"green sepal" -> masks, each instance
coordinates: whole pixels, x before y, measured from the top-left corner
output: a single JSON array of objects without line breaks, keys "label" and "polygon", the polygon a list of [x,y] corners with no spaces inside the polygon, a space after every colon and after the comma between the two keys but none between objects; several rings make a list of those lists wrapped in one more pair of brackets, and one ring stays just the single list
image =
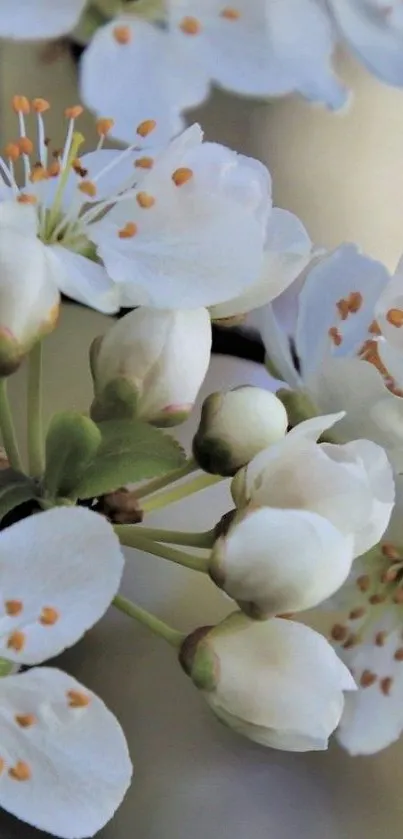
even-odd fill
[{"label": "green sepal", "polygon": [[75,491],[78,497],[83,499],[103,495],[116,490],[124,485],[159,476],[182,466],[186,459],[184,451],[174,439],[155,428],[140,421],[123,419],[98,423],[102,438],[101,443],[94,457],[85,470]]},{"label": "green sepal", "polygon": [[70,411],[57,414],[52,418],[46,438],[46,465],[43,483],[45,496],[51,497],[60,496],[67,496],[72,493],[76,494],[76,487],[79,483],[85,470],[92,461],[101,443],[101,432],[98,427],[89,417],[75,412]]},{"label": "green sepal", "polygon": [[109,382],[101,393],[95,396],[90,409],[90,415],[94,421],[98,422],[121,420],[136,420],[138,411],[138,391],[130,380],[124,377],[119,377]]},{"label": "green sepal", "polygon": [[16,666],[14,662],[9,661],[3,658],[0,658],[0,678],[10,675]]},{"label": "green sepal", "polygon": [[34,481],[22,473],[10,468],[0,471],[0,520],[12,510],[27,501],[34,499],[38,497],[38,491],[37,486]]}]

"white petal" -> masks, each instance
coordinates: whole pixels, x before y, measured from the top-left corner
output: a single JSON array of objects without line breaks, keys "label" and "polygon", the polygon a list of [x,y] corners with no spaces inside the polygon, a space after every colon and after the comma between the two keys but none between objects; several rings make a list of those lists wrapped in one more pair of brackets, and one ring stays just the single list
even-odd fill
[{"label": "white petal", "polygon": [[378,352],[381,361],[387,370],[394,383],[399,389],[403,389],[403,347],[396,346],[388,342],[390,341],[380,339],[378,342]]},{"label": "white petal", "polygon": [[399,318],[396,326],[390,319],[393,315],[393,311],[397,309],[397,314],[402,314],[403,310],[403,265],[401,261],[396,272],[380,296],[375,309],[375,315],[384,336],[392,345],[401,350],[403,349],[403,336],[402,329]]},{"label": "white petal", "polygon": [[[0,753],[4,765],[0,779],[0,806],[19,818],[46,832],[69,839],[92,836],[108,822],[121,802],[129,785],[131,776],[131,764],[124,735],[117,720],[98,697],[65,672],[51,668],[36,668],[25,673],[3,678],[0,684]],[[19,763],[25,765],[31,776],[25,780],[17,780],[9,774]],[[81,707],[71,707],[75,697],[86,703]],[[28,724],[18,723],[16,716],[26,717]]]},{"label": "white petal", "polygon": [[57,285],[60,291],[75,300],[106,314],[114,314],[120,307],[120,289],[109,277],[103,266],[84,256],[73,252],[62,246],[56,245],[49,248],[58,261]]},{"label": "white petal", "polygon": [[311,258],[312,242],[298,217],[287,211],[275,208],[270,216],[267,227],[263,268],[261,277],[257,283],[246,292],[233,300],[211,308],[212,319],[224,318],[248,312],[266,304],[283,292],[301,272]]},{"label": "white petal", "polygon": [[[202,146],[199,126],[193,126],[170,145],[165,153],[158,158],[154,167],[142,180],[140,193],[145,193],[155,199],[155,204],[144,210],[134,197],[118,204],[98,223],[91,225],[90,234],[111,277],[122,286],[123,300],[128,305],[144,305],[162,308],[195,308],[212,305],[232,298],[254,284],[262,269],[264,231],[263,216],[270,206],[270,197],[266,191],[270,185],[267,170],[254,162],[210,144]],[[191,168],[193,175],[187,183],[177,187],[172,178],[173,172],[182,167]],[[137,233],[131,238],[119,238],[119,231],[131,222],[137,226]]]},{"label": "white petal", "polygon": [[[338,733],[338,739],[342,746],[353,755],[368,755],[385,748],[399,738],[403,730],[403,662],[395,659],[396,650],[402,650],[403,645],[401,630],[390,631],[389,623],[383,620],[372,625],[365,635],[363,643],[348,650],[341,649],[340,654],[348,666],[352,669],[358,686],[365,671],[375,675],[376,679],[372,685],[361,687],[357,693],[346,698],[345,710]],[[382,631],[388,632],[384,646],[375,645],[375,636]],[[385,682],[386,679],[392,679],[391,683]]]},{"label": "white petal", "polygon": [[355,555],[363,554],[379,542],[385,532],[390,520],[395,500],[395,488],[392,468],[385,451],[379,446],[368,440],[357,440],[342,446],[322,446],[328,456],[340,455],[344,457],[350,455],[364,466],[368,481],[368,485],[373,497],[372,514],[359,532],[355,532]]},{"label": "white petal", "polygon": [[265,508],[253,511],[231,529],[222,544],[222,558],[219,562],[219,573],[222,577],[224,591],[239,603],[256,604],[263,616],[300,611],[313,607],[328,597],[342,585],[350,572],[353,556],[353,540],[349,535],[345,536],[323,517],[305,510],[279,509]]},{"label": "white petal", "polygon": [[[81,96],[84,102],[101,116],[112,117],[115,121],[113,132],[119,139],[131,143],[135,140],[137,126],[145,120],[154,119],[158,123],[155,129],[147,138],[153,145],[164,144],[184,127],[180,114],[182,109],[195,106],[203,101],[208,94],[209,84],[206,73],[194,62],[190,62],[180,45],[173,44],[166,31],[139,18],[122,16],[101,28],[95,34],[81,61]],[[119,44],[113,35],[117,27],[127,27],[131,34],[129,44]]]},{"label": "white petal", "polygon": [[[322,365],[328,357],[339,357],[355,354],[369,336],[368,329],[374,317],[374,306],[381,292],[385,287],[389,278],[387,270],[381,263],[360,254],[354,245],[343,245],[313,268],[307,277],[299,298],[299,313],[296,340],[296,350],[301,363],[302,375],[305,379]],[[348,315],[345,321],[341,319],[337,304],[340,300],[348,298],[351,293],[358,293],[362,299],[357,312]],[[341,339],[340,346],[335,346],[329,335],[330,328],[337,328]]]},{"label": "white petal", "polygon": [[256,311],[253,316],[253,323],[260,334],[265,347],[269,362],[273,364],[277,375],[292,387],[297,388],[302,385],[302,381],[299,372],[296,368],[289,336],[286,330],[282,328],[280,323],[276,316],[275,309],[271,303],[261,309]]},{"label": "white petal", "polygon": [[403,32],[401,26],[396,25],[399,21],[397,16],[394,22],[394,14],[399,5],[395,0],[383,3],[370,0],[329,0],[336,21],[343,35],[351,47],[368,68],[383,81],[398,86],[403,85]]},{"label": "white petal", "polygon": [[[1,596],[0,616],[0,654],[13,661],[23,664],[35,664],[56,655],[76,642],[104,614],[118,588],[124,563],[118,540],[111,527],[104,518],[83,508],[56,508],[23,520],[2,532],[0,538]],[[19,606],[16,613],[9,615],[7,603],[14,600]]]},{"label": "white petal", "polygon": [[[284,0],[280,3],[272,0],[237,0],[235,9],[241,13],[237,19],[231,19],[222,15],[223,3],[219,0],[182,0],[171,3],[171,23],[174,37],[179,46],[187,49],[195,64],[202,64],[210,76],[221,86],[242,95],[270,96],[299,91],[332,107],[338,107],[345,102],[345,92],[335,79],[330,68],[333,40],[330,23],[326,13],[317,3],[310,0]],[[188,16],[196,18],[200,23],[200,31],[194,36],[190,36],[180,28],[182,20]]]},{"label": "white petal", "polygon": [[[325,747],[328,738],[338,724],[343,708],[342,691],[354,689],[355,685],[348,672],[324,638],[306,626],[288,620],[278,619],[257,623],[234,614],[213,633],[212,646],[220,662],[219,684],[216,691],[205,694],[206,700],[223,719],[228,714],[244,722],[244,734],[266,745],[298,751]],[[291,736],[294,732],[298,735],[294,741]],[[282,745],[282,733],[286,736]],[[270,734],[274,730],[273,740]]]},{"label": "white petal", "polygon": [[20,0],[17,4],[12,0],[0,0],[0,36],[6,38],[25,39],[56,38],[72,30],[76,24],[86,4],[86,0],[57,0],[57,4],[52,0]]}]

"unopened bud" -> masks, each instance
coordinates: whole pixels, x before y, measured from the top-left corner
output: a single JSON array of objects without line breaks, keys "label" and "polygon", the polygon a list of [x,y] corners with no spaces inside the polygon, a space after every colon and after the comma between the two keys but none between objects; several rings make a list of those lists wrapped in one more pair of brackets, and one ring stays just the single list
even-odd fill
[{"label": "unopened bud", "polygon": [[302,390],[291,390],[286,388],[282,388],[276,392],[277,397],[282,403],[286,410],[288,416],[289,426],[294,427],[304,421],[318,415],[318,412],[308,394]]},{"label": "unopened bud", "polygon": [[231,476],[248,463],[261,451],[284,437],[287,429],[288,420],[285,408],[273,393],[256,387],[246,385],[227,392],[211,394],[203,404],[200,424],[193,442],[193,455],[204,471],[225,476]]},{"label": "unopened bud", "polygon": [[214,651],[209,644],[208,636],[213,627],[207,626],[199,628],[186,637],[181,646],[179,656],[179,661],[183,669],[193,682],[198,689],[209,692],[214,690],[218,684],[219,674],[219,661]]}]

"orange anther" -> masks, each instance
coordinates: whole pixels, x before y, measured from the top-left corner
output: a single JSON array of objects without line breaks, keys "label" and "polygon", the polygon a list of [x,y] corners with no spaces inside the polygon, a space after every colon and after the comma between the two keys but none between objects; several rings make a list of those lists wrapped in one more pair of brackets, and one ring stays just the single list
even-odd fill
[{"label": "orange anther", "polygon": [[364,688],[372,686],[377,680],[377,676],[372,671],[368,670],[364,670],[361,676],[360,681],[360,686]]},{"label": "orange anther", "polygon": [[23,608],[23,603],[19,600],[6,600],[5,603],[5,610],[8,616],[15,616],[20,614]]},{"label": "orange anther", "polygon": [[366,611],[364,607],[357,607],[350,612],[349,617],[350,620],[356,620],[362,618],[365,614]]},{"label": "orange anther", "polygon": [[97,193],[97,188],[95,184],[91,181],[87,180],[88,181],[83,181],[78,185],[78,189],[83,193],[91,197],[95,197]]},{"label": "orange anther", "polygon": [[31,777],[31,770],[29,766],[26,762],[22,761],[18,761],[15,766],[9,769],[8,773],[10,777],[16,780],[21,781],[28,781]]},{"label": "orange anther", "polygon": [[17,196],[17,201],[22,204],[29,204],[33,205],[37,203],[37,198],[35,195],[31,194],[24,193],[20,193],[18,197]]},{"label": "orange anther", "polygon": [[132,29],[128,26],[116,26],[113,30],[113,36],[116,42],[121,45],[127,45],[132,39]]},{"label": "orange anther", "polygon": [[390,694],[393,683],[393,679],[390,677],[384,677],[380,682],[380,687],[382,692],[385,696],[389,696]]},{"label": "orange anther", "polygon": [[155,203],[155,198],[147,193],[145,192],[139,192],[136,197],[137,202],[141,208],[147,209],[152,207]]},{"label": "orange anther", "polygon": [[27,728],[32,726],[37,722],[36,717],[32,714],[15,714],[15,720],[18,725],[23,728]]},{"label": "orange anther", "polygon": [[4,150],[4,154],[6,158],[15,161],[20,157],[20,151],[19,147],[17,143],[8,143]]},{"label": "orange anther", "polygon": [[39,164],[34,166],[31,173],[29,178],[32,183],[40,182],[49,178],[49,172],[45,169],[43,165]]},{"label": "orange anther", "polygon": [[141,157],[136,160],[134,164],[136,168],[151,169],[153,169],[152,168],[154,164],[154,159],[151,157]]},{"label": "orange anther", "polygon": [[50,104],[46,99],[42,98],[36,98],[32,100],[32,106],[33,110],[37,113],[43,113],[50,109]]},{"label": "orange anther", "polygon": [[383,556],[391,560],[400,560],[400,553],[398,549],[391,543],[386,542],[382,544],[381,549]]},{"label": "orange anther", "polygon": [[348,635],[348,631],[347,627],[341,624],[335,624],[331,630],[331,638],[335,641],[344,641]]},{"label": "orange anther", "polygon": [[403,648],[399,648],[395,651],[394,658],[395,660],[401,662],[403,661]]},{"label": "orange anther", "polygon": [[81,105],[77,105],[66,108],[64,112],[65,117],[69,119],[75,119],[77,118],[83,113],[84,109]]},{"label": "orange anther", "polygon": [[132,238],[136,235],[137,231],[137,225],[133,222],[127,222],[123,228],[118,231],[119,238],[123,239]]},{"label": "orange anther", "polygon": [[201,23],[197,18],[189,16],[184,17],[179,25],[180,29],[186,34],[191,35],[197,35],[201,30]]},{"label": "orange anther", "polygon": [[7,643],[7,648],[15,650],[17,652],[21,652],[25,645],[25,639],[26,641],[25,635],[22,631],[18,630],[12,632],[8,638]]},{"label": "orange anther", "polygon": [[192,179],[193,175],[192,169],[185,167],[181,167],[173,172],[172,179],[176,186],[180,187]]},{"label": "orange anther", "polygon": [[99,136],[106,136],[112,129],[115,123],[115,121],[111,118],[101,118],[96,121],[96,128]]},{"label": "orange anther", "polygon": [[232,7],[226,7],[220,12],[220,16],[225,19],[230,21],[234,21],[238,20],[241,16],[241,15],[240,11]]},{"label": "orange anther", "polygon": [[42,610],[39,620],[42,625],[47,626],[52,626],[58,621],[60,616],[58,611],[54,607],[45,606]]},{"label": "orange anther", "polygon": [[30,105],[29,101],[27,97],[22,95],[16,95],[12,97],[12,106],[13,110],[17,113],[28,114],[30,111]]},{"label": "orange anther", "polygon": [[76,708],[80,708],[87,707],[90,703],[91,700],[89,696],[83,692],[76,690],[69,690],[67,693],[68,703],[69,707]]},{"label": "orange anther", "polygon": [[28,155],[32,154],[34,146],[32,141],[27,137],[21,137],[18,141],[18,145],[21,153],[24,154]]},{"label": "orange anther", "polygon": [[388,311],[386,315],[386,319],[388,323],[397,328],[401,328],[403,325],[403,310],[397,308],[393,308]]},{"label": "orange anther", "polygon": [[337,327],[332,327],[328,329],[328,334],[330,338],[336,347],[340,346],[342,342],[342,337]]},{"label": "orange anther", "polygon": [[369,575],[362,575],[357,578],[356,583],[361,592],[366,592],[369,590],[371,583]]},{"label": "orange anther", "polygon": [[57,177],[60,173],[61,169],[61,165],[58,160],[54,160],[50,165],[48,168],[48,173],[49,177]]},{"label": "orange anther", "polygon": [[137,127],[136,132],[139,136],[144,137],[148,136],[156,127],[156,121],[152,119],[147,119],[140,123]]}]

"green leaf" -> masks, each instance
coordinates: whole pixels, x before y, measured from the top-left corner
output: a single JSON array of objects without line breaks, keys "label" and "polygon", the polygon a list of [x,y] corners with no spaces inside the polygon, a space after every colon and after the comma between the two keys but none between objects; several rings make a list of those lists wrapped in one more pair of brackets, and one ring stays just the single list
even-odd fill
[{"label": "green leaf", "polygon": [[77,497],[82,498],[96,497],[113,491],[127,484],[162,475],[181,466],[185,461],[185,454],[180,446],[173,438],[142,422],[131,420],[116,420],[99,423],[98,427],[102,435],[102,441],[93,459],[86,469],[76,490]]},{"label": "green leaf", "polygon": [[27,476],[12,469],[8,469],[0,471],[0,520],[14,508],[27,501],[34,499],[38,497],[38,492],[36,484]]},{"label": "green leaf", "polygon": [[67,496],[72,493],[76,494],[76,487],[79,483],[88,466],[92,461],[101,443],[101,432],[97,425],[88,417],[75,412],[64,412],[55,415],[51,421],[46,440],[46,465],[44,479],[44,489],[46,494],[51,497],[58,495]]}]

